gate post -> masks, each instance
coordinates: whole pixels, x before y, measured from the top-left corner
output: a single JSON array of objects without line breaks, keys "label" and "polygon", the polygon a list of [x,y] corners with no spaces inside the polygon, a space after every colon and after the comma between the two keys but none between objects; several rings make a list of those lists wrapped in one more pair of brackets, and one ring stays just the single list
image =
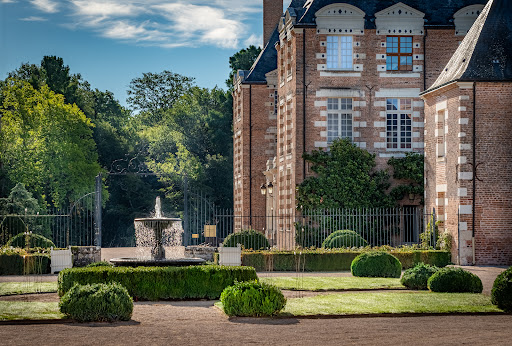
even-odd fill
[{"label": "gate post", "polygon": [[94,212],[95,232],[95,244],[97,248],[101,248],[102,244],[101,240],[102,236],[102,178],[101,173],[96,176],[95,185],[95,208]]},{"label": "gate post", "polygon": [[185,174],[183,179],[184,181],[183,185],[184,193],[184,218],[183,222],[184,234],[184,246],[188,246],[189,244],[189,217],[188,212],[189,214],[188,207],[188,177],[186,173]]}]

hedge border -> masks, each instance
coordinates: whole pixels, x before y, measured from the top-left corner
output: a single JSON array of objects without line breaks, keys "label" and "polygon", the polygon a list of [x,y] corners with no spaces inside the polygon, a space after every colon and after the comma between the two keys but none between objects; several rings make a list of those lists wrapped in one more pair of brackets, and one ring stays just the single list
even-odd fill
[{"label": "hedge border", "polygon": [[[312,272],[313,271],[350,271],[353,259],[363,252],[362,251],[328,252],[305,251],[301,253],[299,251],[288,252],[254,251],[252,252],[242,252],[242,265],[254,267],[258,271],[296,271],[299,264],[301,270]],[[449,251],[431,250],[418,250],[416,251],[389,251],[389,253],[398,258],[402,265],[402,269],[406,269],[414,267],[417,263],[423,263],[443,267],[451,263],[451,254]]]},{"label": "hedge border", "polygon": [[128,267],[90,267],[65,269],[59,273],[58,282],[58,292],[61,297],[76,283],[83,285],[88,284],[117,282],[126,287],[129,293],[133,298],[141,300],[168,300],[191,299],[218,299],[225,288],[234,284],[236,282],[257,280],[256,270],[250,267],[233,267],[210,265],[203,266],[175,267],[138,267],[134,268]]},{"label": "hedge border", "polygon": [[47,274],[51,272],[50,261],[50,254],[32,254],[22,255],[14,253],[12,254],[0,254],[0,275],[13,275],[36,274]]}]

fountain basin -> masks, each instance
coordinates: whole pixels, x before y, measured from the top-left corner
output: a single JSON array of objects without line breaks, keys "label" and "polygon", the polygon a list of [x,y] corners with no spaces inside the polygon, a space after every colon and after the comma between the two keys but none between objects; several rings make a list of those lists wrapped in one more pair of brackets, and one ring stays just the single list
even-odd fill
[{"label": "fountain basin", "polygon": [[186,258],[164,259],[156,259],[134,258],[114,258],[109,261],[117,267],[124,266],[134,267],[143,266],[172,266],[177,267],[197,265],[201,265],[205,264],[206,260],[199,258]]}]

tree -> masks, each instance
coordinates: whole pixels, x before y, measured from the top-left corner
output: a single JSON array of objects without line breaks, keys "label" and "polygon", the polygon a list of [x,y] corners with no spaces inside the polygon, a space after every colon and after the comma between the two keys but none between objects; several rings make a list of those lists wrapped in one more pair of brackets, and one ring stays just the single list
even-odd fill
[{"label": "tree", "polygon": [[305,209],[354,208],[364,208],[387,207],[393,206],[393,202],[386,192],[390,185],[388,180],[390,176],[384,171],[375,169],[375,155],[357,147],[347,139],[338,139],[333,142],[328,152],[319,150],[304,154],[305,160],[312,163],[311,170],[315,172],[317,176],[307,178],[298,186],[297,199],[297,204]]},{"label": "tree", "polygon": [[233,78],[238,70],[249,70],[261,52],[261,48],[252,45],[239,51],[229,58],[229,66],[231,70],[229,77],[226,81],[226,84],[231,91],[233,87]]},{"label": "tree", "polygon": [[0,107],[0,113],[2,117],[2,131],[0,135],[0,159],[10,181],[22,183],[41,200],[50,205],[62,206],[80,197],[94,186],[94,178],[99,172],[96,148],[92,137],[91,122],[76,105],[65,104],[63,96],[56,94],[44,85],[37,91],[27,82],[9,79],[2,91],[3,103]]},{"label": "tree", "polygon": [[192,86],[193,78],[188,77],[165,70],[160,73],[143,73],[143,77],[135,78],[131,81],[127,92],[129,96],[127,102],[135,109],[145,113],[153,125],[161,119],[163,112],[171,109],[181,96],[185,94]]}]

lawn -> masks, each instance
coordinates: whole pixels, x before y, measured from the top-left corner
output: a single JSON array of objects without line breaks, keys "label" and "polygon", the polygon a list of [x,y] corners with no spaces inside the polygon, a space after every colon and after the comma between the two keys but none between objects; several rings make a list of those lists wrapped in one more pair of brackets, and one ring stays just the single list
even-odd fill
[{"label": "lawn", "polygon": [[325,291],[336,290],[360,290],[383,289],[406,289],[400,282],[400,279],[390,278],[376,278],[354,277],[303,277],[299,278],[295,277],[266,277],[264,278],[260,278],[260,281],[278,286],[279,288],[289,290]]},{"label": "lawn", "polygon": [[288,299],[286,306],[282,314],[298,316],[325,315],[375,314],[392,313],[396,314],[409,313],[465,313],[488,312],[503,312],[490,303],[490,297],[481,294],[463,293],[436,293],[423,291],[413,292],[387,291],[389,292],[350,292],[334,294],[320,295],[313,297]]},{"label": "lawn", "polygon": [[32,293],[44,293],[57,292],[57,282],[2,282],[0,285],[0,296],[7,295],[12,295]]},{"label": "lawn", "polygon": [[0,301],[0,321],[11,320],[17,320],[28,319],[32,320],[51,319],[61,319],[65,316],[59,311],[58,302],[22,302],[4,301]]}]

